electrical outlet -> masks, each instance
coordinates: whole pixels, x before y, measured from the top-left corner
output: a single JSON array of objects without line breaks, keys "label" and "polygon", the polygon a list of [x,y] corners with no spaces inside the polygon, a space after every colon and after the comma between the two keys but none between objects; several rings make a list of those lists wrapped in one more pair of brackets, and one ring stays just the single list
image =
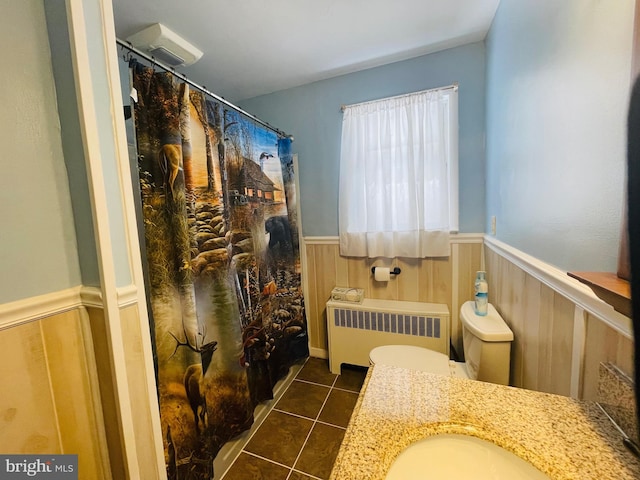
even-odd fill
[{"label": "electrical outlet", "polygon": [[492,216],[491,219],[491,233],[492,235],[496,235],[496,216]]}]

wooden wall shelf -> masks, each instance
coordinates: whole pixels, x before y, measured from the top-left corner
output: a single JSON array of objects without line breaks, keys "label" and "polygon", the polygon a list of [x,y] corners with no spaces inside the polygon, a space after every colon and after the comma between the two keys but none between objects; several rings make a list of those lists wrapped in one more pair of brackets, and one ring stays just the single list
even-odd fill
[{"label": "wooden wall shelf", "polygon": [[568,275],[589,286],[599,298],[609,304],[617,311],[631,318],[631,301],[630,286],[629,282],[618,277],[616,273],[602,272],[568,272]]}]

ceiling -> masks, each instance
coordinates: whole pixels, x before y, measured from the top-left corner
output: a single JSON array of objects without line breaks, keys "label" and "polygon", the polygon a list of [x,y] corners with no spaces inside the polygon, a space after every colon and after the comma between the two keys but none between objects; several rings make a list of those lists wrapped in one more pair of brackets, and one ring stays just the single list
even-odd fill
[{"label": "ceiling", "polygon": [[154,23],[162,23],[204,52],[203,57],[193,65],[176,69],[195,82],[232,102],[372,67],[418,56],[485,39],[500,0],[113,0],[116,35],[122,40]]}]

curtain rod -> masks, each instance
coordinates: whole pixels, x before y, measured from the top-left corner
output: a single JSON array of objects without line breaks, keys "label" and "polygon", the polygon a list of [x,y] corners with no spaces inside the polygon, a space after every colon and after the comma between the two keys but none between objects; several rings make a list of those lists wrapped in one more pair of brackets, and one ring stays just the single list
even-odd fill
[{"label": "curtain rod", "polygon": [[215,94],[204,87],[190,80],[183,74],[178,72],[172,67],[166,65],[147,54],[136,48],[129,42],[116,38],[117,44],[124,48],[150,62],[155,66],[156,65],[179,78],[185,82],[236,111],[246,116],[282,137],[291,139],[293,142],[293,136],[274,127],[254,115],[249,113],[220,96]]},{"label": "curtain rod", "polygon": [[388,97],[382,98],[380,99],[367,101],[348,105],[341,105],[340,110],[342,113],[346,108],[351,107],[360,106],[384,100],[397,99],[413,95],[426,93],[436,91],[448,90],[452,89],[457,91],[458,87],[458,81],[448,86],[433,88],[415,92]]}]

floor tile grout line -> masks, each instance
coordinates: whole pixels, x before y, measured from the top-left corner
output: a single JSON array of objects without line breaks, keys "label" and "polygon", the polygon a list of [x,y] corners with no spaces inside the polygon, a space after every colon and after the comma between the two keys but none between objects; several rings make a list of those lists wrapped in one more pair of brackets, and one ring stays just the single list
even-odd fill
[{"label": "floor tile grout line", "polygon": [[[250,433],[243,446],[241,450],[237,454],[234,459],[230,464],[227,469],[224,473],[221,480],[225,480],[224,477],[228,471],[235,462],[242,452],[250,453],[252,452],[247,451],[246,448],[265,422],[267,419],[275,409],[276,402],[273,405],[257,427]],[[282,394],[286,393],[286,389]],[[257,457],[258,455],[253,454]],[[255,414],[255,408],[254,411]]]},{"label": "floor tile grout line", "polygon": [[[334,427],[339,429],[346,430],[346,427],[333,423],[318,419],[316,419],[299,414],[276,408],[271,411],[277,411],[277,412],[286,414],[312,422]],[[321,414],[322,406],[320,412]]]},{"label": "floor tile grout line", "polygon": [[[329,397],[332,388],[330,388],[316,416],[316,417],[313,421],[312,425],[302,445],[294,462],[293,463],[293,467],[295,467],[306,445],[311,434],[324,407]],[[334,381],[335,384],[335,378]]]},{"label": "floor tile grout line", "polygon": [[341,430],[345,430],[346,432],[347,427],[340,426],[333,423],[329,423],[325,421],[319,420],[318,420],[315,422],[324,425],[329,426],[340,429]]},{"label": "floor tile grout line", "polygon": [[333,382],[332,383],[331,388],[335,388],[334,387],[337,381],[340,376],[341,375],[336,375],[334,378]]},{"label": "floor tile grout line", "polygon": [[[299,451],[293,463],[293,465],[292,469],[295,468],[296,464],[300,457],[302,452],[304,449],[311,434],[315,425],[315,421],[311,427]],[[307,472],[302,472],[305,473]]]},{"label": "floor tile grout line", "polygon": [[[252,425],[248,432],[249,434],[242,448],[237,453],[232,461],[231,461],[222,475],[221,480],[225,480],[225,476],[243,452],[247,453],[251,453],[246,450],[247,446],[267,419],[277,404],[288,390],[308,360],[308,358],[300,368],[295,377],[291,380],[289,384],[279,397],[276,402],[276,398],[266,401],[264,406],[269,410],[259,423],[259,425],[253,424]],[[273,404],[270,408],[265,405],[270,402]],[[254,408],[254,422],[255,420],[255,412],[256,408]]]},{"label": "floor tile grout line", "polygon": [[[250,433],[246,441],[242,447],[221,477],[221,480],[225,480],[225,477],[229,470],[237,460],[243,452],[265,460],[267,460],[287,468],[291,468],[277,462],[269,460],[245,449],[247,447],[262,425],[276,408],[276,406],[289,389],[299,374],[307,363],[310,357],[308,357],[302,365],[294,378],[290,382],[286,389],[280,396],[278,400],[272,399],[273,404],[268,412],[254,431]],[[255,415],[255,408],[254,413]]]},{"label": "floor tile grout line", "polygon": [[[279,408],[277,405],[272,408],[270,412],[275,411],[287,414],[312,421],[319,417],[318,415],[314,418],[298,413],[289,411],[282,408]],[[331,394],[333,390],[336,390],[357,395],[355,392],[347,391],[337,388],[329,388],[328,392],[327,397],[320,408],[320,413],[325,405],[326,401]],[[341,428],[347,428],[340,425],[322,420],[318,420],[319,422],[324,424],[331,425]]]},{"label": "floor tile grout line", "polygon": [[[337,375],[334,379],[330,388],[315,418],[311,427],[302,445],[294,462],[293,461],[293,466],[292,471],[296,465],[303,451],[307,444],[308,440],[312,433],[314,428],[318,422],[319,417],[323,409],[326,404],[339,375]],[[301,470],[300,471],[305,474],[307,473]],[[289,476],[292,475],[290,471]]]},{"label": "floor tile grout line", "polygon": [[[314,419],[290,412],[279,409],[274,405],[271,410],[308,420],[312,422],[311,427],[291,467],[248,451],[243,448],[240,453],[245,453],[268,462],[281,466],[289,470],[288,474],[286,478],[288,480],[295,471],[317,480],[324,480],[311,474],[295,468],[296,464],[300,458],[303,451],[306,446],[314,428],[318,423],[340,429],[346,431],[347,428],[320,420],[319,418],[331,394],[333,389],[359,395],[359,391],[355,391],[343,388],[337,387],[336,384],[340,375],[335,375],[331,385],[323,384],[295,377],[283,394],[290,388],[294,381],[299,381],[307,384],[328,387],[328,392],[315,418]],[[254,432],[251,437],[257,433]],[[298,374],[303,370],[301,369]]]},{"label": "floor tile grout line", "polygon": [[[308,417],[279,409],[274,406],[270,413],[276,411],[311,421],[312,423],[311,427],[293,463],[293,467],[289,467],[279,462],[266,458],[244,449],[241,451],[253,456],[284,467],[290,470],[287,479],[290,477],[299,458],[307,443],[313,429],[317,423],[329,425],[338,428],[344,429],[345,428],[335,425],[326,423],[318,420],[321,413],[327,401],[335,383],[337,380],[337,375],[331,386],[323,385],[328,388],[327,394],[314,420]],[[318,479],[315,476],[300,470],[296,470],[306,475]],[[312,382],[306,382],[304,383],[315,384]],[[290,388],[290,386],[286,389]]]},{"label": "floor tile grout line", "polygon": [[315,419],[310,417],[306,416],[296,413],[274,408],[273,411],[278,411],[276,412],[282,413],[293,416],[300,419],[307,420],[311,422],[315,422]]},{"label": "floor tile grout line", "polygon": [[337,376],[334,380],[331,385],[315,382],[309,380],[301,379],[296,377],[293,381],[298,381],[304,383],[331,388],[335,388],[335,389],[352,393],[359,394],[361,389],[362,388],[356,390],[337,386],[335,386],[336,381],[339,376]]},{"label": "floor tile grout line", "polygon": [[[297,456],[294,460],[291,467],[289,467],[278,462],[262,457],[258,455],[254,455],[255,457],[260,458],[265,461],[269,462],[285,467],[288,471],[287,475],[286,480],[289,480],[294,470],[295,463],[296,463],[302,451],[314,424],[312,424],[311,428],[300,451],[299,451]],[[291,383],[283,393],[281,399],[291,387],[292,383],[296,381],[300,381],[297,377],[302,369],[301,369]],[[269,414],[270,415],[273,411],[277,411],[283,413],[287,413],[292,414],[289,412],[285,412],[281,410],[276,408],[277,404],[274,404]],[[300,418],[308,418],[303,416],[297,415],[293,415]],[[308,357],[304,364],[305,366],[308,362]]]},{"label": "floor tile grout line", "polygon": [[301,473],[302,474],[315,480],[327,480],[309,473],[305,472],[301,470],[298,470],[294,468],[292,468],[288,478],[290,477],[293,472]]},{"label": "floor tile grout line", "polygon": [[293,468],[298,460],[317,421],[317,417],[318,418],[328,398],[332,388],[326,385],[323,386],[328,387],[328,391],[326,396],[317,414],[315,420],[308,417],[279,409],[274,406],[269,414],[274,411],[282,413],[291,415],[295,417],[300,418],[311,421],[312,423],[311,427],[295,459],[294,459],[292,467],[289,467],[279,462],[272,460],[266,458],[249,451],[243,448],[242,451],[249,454],[261,459],[266,460],[284,467],[291,469],[287,477],[288,479],[293,469]]},{"label": "floor tile grout line", "polygon": [[331,385],[324,383],[313,382],[313,381],[302,379],[296,377],[294,380],[294,381],[298,381],[304,383],[309,384],[331,388],[333,384],[334,382],[335,384],[335,379],[333,380]]}]

